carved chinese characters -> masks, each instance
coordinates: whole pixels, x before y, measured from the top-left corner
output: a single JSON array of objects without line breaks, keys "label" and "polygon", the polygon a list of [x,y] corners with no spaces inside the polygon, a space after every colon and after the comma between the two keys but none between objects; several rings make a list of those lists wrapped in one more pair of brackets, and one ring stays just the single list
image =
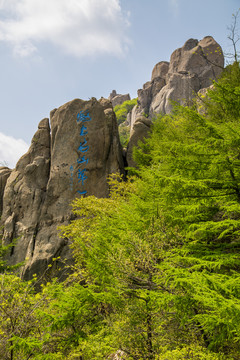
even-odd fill
[{"label": "carved chinese characters", "polygon": [[78,168],[77,172],[78,182],[80,186],[81,190],[77,190],[77,191],[80,195],[84,195],[88,192],[84,189],[84,183],[87,179],[88,178],[86,174],[88,170],[84,165],[88,164],[89,158],[87,158],[87,153],[89,149],[89,146],[87,141],[85,137],[88,133],[87,128],[87,122],[92,120],[89,114],[89,112],[85,112],[81,111],[77,114],[77,123],[81,125],[80,133],[81,141],[79,146],[77,150],[78,150],[79,156],[77,160]]},{"label": "carved chinese characters", "polygon": [[85,168],[89,161],[88,153],[89,149],[89,145],[86,136],[88,134],[87,123],[92,120],[91,116],[89,115],[89,111],[80,111],[77,115],[76,123],[80,126],[80,133],[79,131],[80,138],[79,145],[77,149],[78,156],[77,160],[75,164],[70,166],[70,190],[74,192],[74,172],[77,176],[78,189],[75,191],[81,195],[87,194],[87,190],[85,188],[85,182],[88,178],[87,174],[89,169]]}]

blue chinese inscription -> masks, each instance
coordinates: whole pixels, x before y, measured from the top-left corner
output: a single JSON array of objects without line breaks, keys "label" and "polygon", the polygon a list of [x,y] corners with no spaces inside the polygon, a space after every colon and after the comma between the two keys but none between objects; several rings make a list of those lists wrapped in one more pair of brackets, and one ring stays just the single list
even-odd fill
[{"label": "blue chinese inscription", "polygon": [[77,114],[77,123],[83,123],[89,121],[91,121],[91,116],[90,118],[89,112],[85,112],[81,111]]},{"label": "blue chinese inscription", "polygon": [[[77,180],[79,185],[79,189],[76,191],[81,195],[85,195],[87,192],[84,187],[85,183],[88,179],[87,172],[88,171],[85,167],[87,163],[88,165],[89,159],[87,156],[87,152],[89,151],[89,147],[88,142],[85,136],[88,134],[87,128],[87,124],[86,123],[92,120],[91,116],[90,116],[88,111],[82,112],[84,111],[80,111],[77,115],[77,124],[81,125],[79,136],[80,134],[80,139],[78,148],[77,149],[78,155],[76,167]],[[74,168],[71,164],[70,169],[70,190],[73,191],[74,172]]]}]

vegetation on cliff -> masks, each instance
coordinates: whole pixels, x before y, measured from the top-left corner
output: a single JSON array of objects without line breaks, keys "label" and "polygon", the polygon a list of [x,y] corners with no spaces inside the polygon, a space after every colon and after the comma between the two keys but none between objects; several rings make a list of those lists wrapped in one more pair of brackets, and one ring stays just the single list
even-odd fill
[{"label": "vegetation on cliff", "polygon": [[231,360],[239,359],[240,345],[240,242],[240,73],[239,62],[226,68],[221,78],[201,101],[205,110],[198,113],[199,101],[191,108],[176,105],[172,114],[156,117],[151,136],[134,152],[138,167],[125,183],[115,176],[109,180],[111,192],[109,199],[101,199],[91,196],[74,200],[73,211],[78,217],[61,230],[71,243],[75,259],[71,274],[63,283],[53,280],[41,286],[42,290],[36,293],[32,282],[23,282],[16,276],[7,272],[3,273],[0,280],[0,357],[4,359],[50,359],[69,360],[112,359],[117,352],[125,359],[150,360],[184,359]]},{"label": "vegetation on cliff", "polygon": [[137,106],[137,98],[134,99],[125,101],[120,105],[115,106],[114,109],[115,115],[116,113],[117,122],[119,126],[119,131],[120,141],[123,147],[126,147],[128,143],[130,135],[130,124],[126,124],[127,118],[127,116],[131,111],[136,104]]},{"label": "vegetation on cliff", "polygon": [[135,105],[137,105],[137,98],[134,99],[125,101],[120,105],[116,105],[114,108],[114,112],[115,112],[118,124],[119,125],[126,121],[127,119],[127,114],[132,110]]}]

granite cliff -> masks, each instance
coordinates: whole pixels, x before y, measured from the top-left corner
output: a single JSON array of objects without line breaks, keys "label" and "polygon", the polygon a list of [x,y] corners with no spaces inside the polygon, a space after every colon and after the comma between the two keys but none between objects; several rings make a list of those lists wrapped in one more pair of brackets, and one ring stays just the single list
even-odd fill
[{"label": "granite cliff", "polygon": [[1,222],[4,227],[3,240],[5,244],[11,243],[13,239],[17,239],[16,245],[12,249],[9,259],[11,265],[25,260],[25,265],[22,269],[22,276],[26,279],[30,278],[34,273],[41,274],[55,256],[69,257],[69,249],[64,239],[59,238],[57,229],[59,225],[70,222],[71,216],[71,209],[69,205],[74,198],[80,196],[94,195],[100,197],[106,197],[108,193],[107,178],[109,174],[119,172],[123,174],[124,170],[122,153],[115,116],[110,102],[103,99],[99,101],[93,98],[89,101],[74,100],[51,112],[51,132],[48,119],[43,119],[39,124],[38,129],[33,138],[29,150],[18,162],[15,169],[11,171],[6,168],[1,168],[0,173],[2,217]]},{"label": "granite cliff", "polygon": [[208,88],[212,83],[212,81],[217,79],[220,75],[224,67],[224,58],[222,50],[219,44],[210,36],[207,36],[199,41],[196,39],[190,39],[180,48],[175,50],[171,55],[170,62],[162,61],[156,64],[152,71],[151,81],[146,82],[143,86],[143,88],[138,90],[138,104],[133,110],[129,117],[131,132],[135,122],[139,116],[143,114],[147,115],[151,118],[160,113],[170,113],[172,108],[171,101],[176,101],[182,104],[189,105],[200,89]]}]

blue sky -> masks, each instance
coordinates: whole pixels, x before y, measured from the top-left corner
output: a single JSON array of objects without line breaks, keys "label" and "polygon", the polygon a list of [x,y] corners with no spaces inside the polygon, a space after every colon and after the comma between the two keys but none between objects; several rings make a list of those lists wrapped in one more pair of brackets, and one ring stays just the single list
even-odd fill
[{"label": "blue sky", "polygon": [[[161,60],[169,60],[171,54],[176,48],[180,47],[190,38],[200,39],[210,34],[220,44],[225,52],[231,52],[231,45],[227,37],[233,14],[240,6],[240,0],[38,0],[0,0],[0,66],[1,70],[0,93],[0,163],[6,163],[13,168],[16,162],[27,149],[41,119],[48,117],[51,110],[75,98],[108,97],[112,90],[116,89],[118,93],[130,93],[132,98],[137,96],[137,91],[146,81],[150,80],[153,66]],[[240,18],[237,26],[240,28]]]}]

